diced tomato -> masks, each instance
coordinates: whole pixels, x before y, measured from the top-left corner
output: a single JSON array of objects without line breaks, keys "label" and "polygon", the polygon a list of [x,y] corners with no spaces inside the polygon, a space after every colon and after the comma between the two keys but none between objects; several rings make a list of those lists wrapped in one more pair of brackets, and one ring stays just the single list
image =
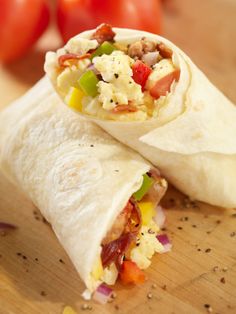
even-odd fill
[{"label": "diced tomato", "polygon": [[145,279],[145,275],[143,271],[138,267],[136,263],[127,260],[123,262],[121,270],[119,276],[120,274],[120,278],[123,284],[140,284],[144,283]]},{"label": "diced tomato", "polygon": [[178,69],[168,74],[156,82],[152,88],[150,89],[150,93],[153,98],[157,99],[162,96],[165,96],[169,91],[170,93],[170,88],[174,80],[177,81],[179,80],[180,74],[180,70]]},{"label": "diced tomato", "polygon": [[144,91],[144,89],[146,82],[148,78],[148,77],[152,71],[150,67],[149,67],[141,61],[139,60],[138,60],[133,64],[132,69],[133,73],[133,77],[134,81],[142,87],[142,91]]}]

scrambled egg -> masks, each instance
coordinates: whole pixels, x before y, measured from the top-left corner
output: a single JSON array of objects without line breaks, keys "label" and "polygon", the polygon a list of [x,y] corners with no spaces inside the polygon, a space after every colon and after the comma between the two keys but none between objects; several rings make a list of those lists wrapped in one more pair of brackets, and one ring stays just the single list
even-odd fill
[{"label": "scrambled egg", "polygon": [[70,67],[67,67],[58,75],[57,80],[57,86],[58,90],[63,97],[67,95],[69,91],[71,86],[76,86],[79,78],[83,72],[84,72],[91,62],[89,59],[85,59],[77,62],[77,65],[74,65]]},{"label": "scrambled egg", "polygon": [[163,251],[163,245],[158,241],[156,237],[158,229],[157,225],[152,221],[149,226],[142,226],[141,230],[140,231],[139,239],[137,242],[136,247],[135,247],[131,250],[130,255],[131,260],[137,264],[140,269],[145,269],[149,267],[151,263],[151,259],[155,252],[159,252],[159,253]]},{"label": "scrambled egg", "polygon": [[118,271],[114,263],[112,263],[112,264],[105,268],[103,274],[101,278],[102,281],[109,285],[114,285],[117,279],[118,275]]},{"label": "scrambled egg", "polygon": [[102,103],[102,107],[107,110],[113,110],[117,104],[128,104],[129,101],[134,101],[136,106],[143,103],[143,94],[140,85],[134,82],[132,78],[133,73],[131,67],[134,62],[134,60],[127,55],[121,51],[115,51],[109,55],[102,55],[101,57],[97,57],[93,60],[95,67],[101,74],[104,81],[100,81],[98,84],[98,88],[99,94],[98,100]]},{"label": "scrambled egg", "polygon": [[71,53],[82,55],[87,53],[90,50],[96,49],[98,47],[98,43],[97,40],[85,39],[86,38],[72,37],[65,46],[65,51],[69,51]]}]

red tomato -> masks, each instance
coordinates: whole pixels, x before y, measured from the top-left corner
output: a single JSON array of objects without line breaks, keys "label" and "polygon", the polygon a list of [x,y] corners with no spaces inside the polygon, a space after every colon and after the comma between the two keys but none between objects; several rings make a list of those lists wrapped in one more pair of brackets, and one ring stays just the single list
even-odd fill
[{"label": "red tomato", "polygon": [[180,76],[180,70],[176,70],[168,74],[156,82],[152,88],[150,89],[150,93],[153,98],[157,99],[161,96],[165,96],[167,92],[170,92],[170,87],[174,80],[178,81]]},{"label": "red tomato", "polygon": [[146,82],[148,78],[148,77],[152,71],[150,67],[149,67],[141,61],[139,60],[138,60],[133,64],[132,68],[133,74],[133,80],[138,84],[142,86],[142,91],[144,91],[144,89]]},{"label": "red tomato", "polygon": [[65,42],[73,36],[85,30],[96,28],[100,23],[108,23],[115,27],[123,27],[137,29],[156,33],[160,33],[160,8],[161,6],[158,0],[150,0],[146,1],[142,0],[121,0],[117,1],[107,0],[59,0],[58,3],[57,16],[58,26],[61,33],[62,37]]},{"label": "red tomato", "polygon": [[143,271],[136,265],[136,263],[127,260],[123,262],[120,274],[120,278],[123,284],[140,284],[144,282],[145,280],[145,275]]},{"label": "red tomato", "polygon": [[12,61],[24,55],[42,34],[46,28],[49,22],[49,9],[45,0],[20,0],[22,1],[14,0],[0,0],[0,62],[7,62]]}]

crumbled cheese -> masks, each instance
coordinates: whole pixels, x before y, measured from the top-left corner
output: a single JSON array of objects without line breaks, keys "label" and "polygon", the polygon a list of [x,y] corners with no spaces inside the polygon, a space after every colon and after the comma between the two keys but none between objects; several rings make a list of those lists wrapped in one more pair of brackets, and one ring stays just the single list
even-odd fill
[{"label": "crumbled cheese", "polygon": [[[132,261],[133,261],[137,264],[139,268],[144,269],[148,268],[150,266],[151,262],[150,260],[152,256],[153,256],[155,252],[162,252],[164,249],[163,245],[157,240],[156,235],[156,231],[155,233],[151,233],[149,232],[150,228],[150,226],[142,226],[139,237],[139,245],[135,247],[131,250],[130,256]],[[152,224],[153,226],[153,221]]]},{"label": "crumbled cheese", "polygon": [[146,88],[149,89],[152,87],[153,87],[154,83],[156,82],[168,74],[174,71],[175,69],[175,68],[171,59],[163,59],[155,65],[153,70],[151,74],[150,74],[146,83]]},{"label": "crumbled cheese", "polygon": [[65,46],[65,51],[69,51],[71,53],[82,55],[82,54],[86,54],[89,50],[94,49],[95,49],[98,47],[98,43],[96,40],[84,39],[86,38],[72,37]]},{"label": "crumbled cheese", "polygon": [[82,294],[81,293],[82,298],[86,300],[90,300],[92,295],[91,291],[88,290],[90,289],[85,289],[87,290],[84,290]]}]

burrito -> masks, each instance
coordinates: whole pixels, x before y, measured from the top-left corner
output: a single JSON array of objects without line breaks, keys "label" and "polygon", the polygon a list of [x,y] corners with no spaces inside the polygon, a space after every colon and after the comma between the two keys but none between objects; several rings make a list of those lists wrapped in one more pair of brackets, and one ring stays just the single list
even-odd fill
[{"label": "burrito", "polygon": [[10,180],[19,186],[40,210],[52,227],[57,237],[69,256],[91,294],[103,284],[113,285],[119,276],[124,283],[131,283],[138,284],[145,280],[143,269],[149,267],[154,252],[165,252],[165,246],[159,234],[161,220],[161,207],[157,205],[167,189],[167,181],[161,177],[160,172],[131,149],[119,143],[99,127],[79,116],[60,104],[61,100],[53,90],[47,78],[43,78],[40,82],[21,98],[0,113],[0,161],[1,169]]},{"label": "burrito", "polygon": [[104,24],[93,30],[84,32],[69,40],[65,47],[55,52],[48,52],[46,58],[45,69],[52,82],[55,89],[66,104],[78,113],[93,121],[117,139],[137,151],[153,164],[158,167],[163,175],[176,187],[191,198],[222,207],[236,207],[236,108],[206,77],[194,64],[188,56],[171,42],[159,36],[149,33],[135,30],[116,28]]}]

